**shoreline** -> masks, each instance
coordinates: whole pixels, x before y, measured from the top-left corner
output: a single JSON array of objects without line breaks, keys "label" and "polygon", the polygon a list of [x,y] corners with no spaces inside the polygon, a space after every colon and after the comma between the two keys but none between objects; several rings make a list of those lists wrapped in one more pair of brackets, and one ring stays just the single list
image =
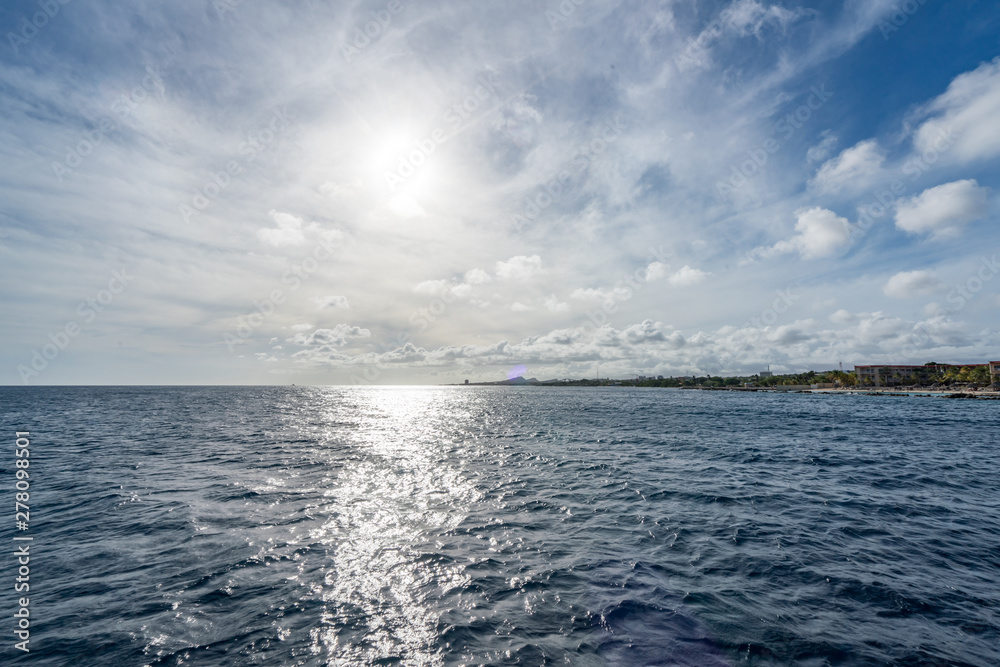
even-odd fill
[{"label": "shoreline", "polygon": [[842,395],[895,396],[965,399],[1000,400],[1000,391],[992,390],[977,390],[973,391],[930,389],[897,389],[876,387],[866,388],[812,388],[800,385],[780,385],[764,387],[718,387],[696,386],[672,387],[646,387],[627,384],[589,385],[573,385],[542,382],[518,383],[494,382],[490,383],[446,384],[440,386],[470,387],[497,386],[519,387],[578,388],[657,389],[672,389],[686,391],[709,391],[810,394]]},{"label": "shoreline", "polygon": [[720,391],[766,392],[775,393],[798,393],[844,395],[912,396],[917,397],[973,399],[1000,400],[1000,391],[986,390],[969,391],[955,390],[925,389],[858,388],[831,388],[817,389],[796,387],[788,389],[782,389],[778,387],[685,387],[679,388],[687,390]]}]

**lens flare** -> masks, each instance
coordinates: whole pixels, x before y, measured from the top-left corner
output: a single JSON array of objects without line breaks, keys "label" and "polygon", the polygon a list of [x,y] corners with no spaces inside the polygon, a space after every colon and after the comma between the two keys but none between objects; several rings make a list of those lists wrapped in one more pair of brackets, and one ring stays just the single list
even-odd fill
[{"label": "lens flare", "polygon": [[507,378],[510,380],[520,377],[522,377],[526,374],[527,370],[526,366],[519,364],[508,370],[507,374]]}]

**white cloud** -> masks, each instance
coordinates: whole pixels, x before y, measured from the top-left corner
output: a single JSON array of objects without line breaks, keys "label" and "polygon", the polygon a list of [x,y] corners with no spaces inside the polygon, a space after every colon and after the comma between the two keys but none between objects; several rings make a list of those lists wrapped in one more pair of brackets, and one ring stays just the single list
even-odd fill
[{"label": "white cloud", "polygon": [[457,298],[467,298],[472,293],[472,286],[465,283],[453,283],[452,281],[439,279],[423,281],[414,287],[413,291],[418,294],[429,296],[440,296],[449,294]]},{"label": "white cloud", "polygon": [[277,226],[277,229],[269,228],[260,229],[257,233],[261,241],[269,245],[276,247],[300,245],[307,241],[303,229],[303,223],[302,219],[288,213],[272,210],[268,213]]},{"label": "white cloud", "polygon": [[794,21],[809,14],[809,10],[799,9],[789,10],[778,4],[769,5],[765,6],[756,0],[736,0],[725,12],[729,24],[743,35],[752,33],[759,38],[765,26],[773,26],[783,31]]},{"label": "white cloud", "polygon": [[829,130],[824,130],[821,134],[821,141],[808,149],[806,157],[809,164],[825,160],[830,154],[838,142],[838,138]]},{"label": "white cloud", "polygon": [[942,285],[930,272],[922,270],[900,272],[892,276],[883,287],[884,294],[893,298],[908,298],[921,295],[931,294],[939,290]]},{"label": "white cloud", "polygon": [[356,178],[353,182],[345,183],[339,183],[331,181],[321,184],[318,189],[324,195],[333,199],[339,198],[352,193],[362,187],[362,181]]},{"label": "white cloud", "polygon": [[769,257],[797,251],[803,259],[809,259],[827,257],[847,247],[850,243],[851,225],[846,219],[829,210],[817,207],[807,209],[801,209],[796,212],[797,220],[795,227],[797,234],[788,240],[778,242],[771,248],[754,251],[756,256]]},{"label": "white cloud", "polygon": [[[301,323],[299,324],[293,325],[290,327],[292,330],[300,332],[309,330],[313,328],[313,325],[309,323]],[[275,337],[272,341],[278,341]]]},{"label": "white cloud", "polygon": [[[296,359],[326,365],[408,364],[414,366],[460,369],[464,372],[479,368],[509,368],[515,362],[537,368],[547,365],[567,365],[577,368],[576,376],[590,371],[595,360],[613,377],[628,375],[635,369],[664,373],[685,369],[685,373],[742,374],[755,372],[769,364],[776,369],[832,368],[839,359],[849,363],[918,363],[946,354],[954,357],[979,358],[996,333],[988,330],[972,335],[964,324],[939,315],[917,322],[894,317],[880,311],[854,314],[840,311],[831,319],[841,326],[830,327],[810,318],[769,327],[726,326],[710,331],[696,331],[689,336],[659,321],[648,319],[621,328],[605,325],[596,329],[591,325],[554,330],[513,343],[504,340],[488,345],[445,346],[428,349],[409,343],[389,352],[346,355],[322,341],[296,354]],[[920,331],[918,352],[911,350],[916,332]],[[901,349],[910,349],[909,356],[901,354]]]},{"label": "white cloud", "polygon": [[859,317],[856,315],[851,313],[845,309],[840,309],[829,316],[830,321],[839,324],[850,324],[858,321]]},{"label": "white cloud", "polygon": [[955,234],[965,224],[983,217],[988,212],[988,189],[978,185],[977,180],[967,179],[941,185],[926,190],[917,196],[898,202],[895,221],[898,228],[911,233],[931,233],[937,236]]},{"label": "white cloud", "polygon": [[530,256],[518,256],[512,257],[505,262],[499,260],[496,264],[496,274],[499,279],[506,280],[526,281],[536,275],[542,272],[542,261],[539,255],[534,255]]},{"label": "white cloud", "polygon": [[318,329],[309,334],[299,333],[286,341],[300,346],[328,348],[344,346],[350,341],[362,338],[367,338],[371,336],[370,330],[356,326],[344,324],[339,324],[331,329]]},{"label": "white cloud", "polygon": [[329,244],[342,238],[343,233],[334,229],[326,229],[317,222],[304,223],[303,219],[292,214],[271,209],[268,214],[278,227],[258,229],[257,236],[261,242],[274,247],[299,246],[305,244],[309,235],[315,239],[320,238],[324,244]]},{"label": "white cloud", "polygon": [[420,283],[413,288],[414,293],[430,296],[436,296],[449,287],[450,283],[446,280],[428,280]]},{"label": "white cloud", "polygon": [[[654,282],[665,279],[671,286],[685,286],[697,284],[704,281],[711,273],[686,265],[671,274],[669,265],[657,261],[649,264],[646,268],[645,281]],[[581,296],[588,296],[592,290],[587,290]]]},{"label": "white cloud", "polygon": [[[669,266],[661,262],[653,262],[647,266],[644,281],[651,282],[662,280],[675,287],[682,287],[694,285],[702,282],[713,274],[687,265],[673,273],[669,271]],[[633,296],[633,290],[625,285],[623,280],[610,288],[578,288],[569,295],[572,300],[608,304],[630,300]]]},{"label": "white cloud", "polygon": [[678,332],[671,332],[669,327],[658,321],[656,323],[648,319],[640,323],[629,326],[621,331],[622,340],[629,343],[634,344],[657,341],[656,342],[667,341],[669,336],[674,347],[681,347],[684,343],[684,337]]},{"label": "white cloud", "polygon": [[646,271],[646,281],[653,282],[669,277],[669,265],[658,261],[648,264]]},{"label": "white cloud", "polygon": [[[1000,56],[972,71],[960,75],[953,80],[946,91],[930,103],[924,110],[927,114],[937,114],[917,128],[914,138],[914,146],[919,153],[934,150],[936,155],[944,148],[949,155],[963,161],[994,158],[1000,154],[1000,83]],[[955,144],[947,149],[952,137]]]},{"label": "white cloud", "polygon": [[330,308],[347,309],[350,307],[347,297],[343,296],[329,295],[312,299],[319,309]]},{"label": "white cloud", "polygon": [[936,317],[944,315],[948,312],[946,308],[939,303],[934,301],[931,301],[924,306],[923,311],[924,314],[929,317]]},{"label": "white cloud", "polygon": [[777,4],[765,5],[757,0],[736,0],[720,12],[718,19],[713,21],[687,45],[681,57],[677,59],[676,65],[682,70],[692,66],[707,67],[710,63],[710,52],[713,44],[722,39],[724,35],[746,36],[751,34],[761,40],[767,27],[783,33],[790,24],[802,17],[811,14],[810,10],[797,9],[789,10]]},{"label": "white cloud", "polygon": [[563,312],[569,310],[569,306],[567,303],[559,301],[557,297],[553,294],[543,299],[542,302],[550,312]]},{"label": "white cloud", "polygon": [[631,291],[622,286],[608,289],[602,288],[579,288],[575,290],[570,294],[570,298],[574,300],[598,302],[612,302],[620,300],[628,300],[631,296]]},{"label": "white cloud", "polygon": [[824,163],[820,168],[812,181],[813,185],[823,192],[837,193],[844,189],[868,184],[880,172],[885,156],[875,139],[862,141],[850,148],[846,149],[836,157]]},{"label": "white cloud", "polygon": [[533,306],[523,304],[519,302],[514,302],[510,308],[512,311],[519,312],[525,312],[534,310]]},{"label": "white cloud", "polygon": [[403,218],[426,217],[427,213],[418,202],[408,195],[401,194],[394,197],[387,203],[387,207],[390,211]]},{"label": "white cloud", "polygon": [[470,285],[477,285],[490,283],[493,279],[491,275],[482,269],[475,268],[466,272],[464,276],[465,282]]},{"label": "white cloud", "polygon": [[677,286],[689,286],[702,282],[712,274],[686,265],[668,278],[668,282],[672,285]]},{"label": "white cloud", "polygon": [[[464,272],[463,281],[457,282],[452,279],[439,279],[423,281],[413,288],[414,293],[430,296],[450,295],[464,300],[472,296],[474,286],[491,283],[495,279],[488,273],[481,269],[475,268]],[[533,264],[532,260],[538,259],[539,266],[541,261],[537,257],[531,258],[513,258],[507,263],[498,262],[498,266],[505,264],[507,271],[507,275],[530,275],[530,268]],[[488,303],[481,300],[475,300],[474,305],[481,306]],[[530,260],[525,264],[520,262],[521,259]]]}]

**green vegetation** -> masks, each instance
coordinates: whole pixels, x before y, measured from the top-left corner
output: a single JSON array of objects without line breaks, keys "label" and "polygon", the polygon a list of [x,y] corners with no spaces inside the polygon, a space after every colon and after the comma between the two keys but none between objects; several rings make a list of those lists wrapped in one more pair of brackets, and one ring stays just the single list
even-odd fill
[{"label": "green vegetation", "polygon": [[973,366],[975,367],[964,366],[960,367],[954,366],[949,368],[943,373],[936,374],[932,379],[935,383],[940,384],[949,385],[957,383],[970,383],[982,386],[990,384],[990,375],[988,366]]},{"label": "green vegetation", "polygon": [[[964,366],[942,366],[933,362],[929,362],[923,365],[927,370],[917,371],[913,370],[903,371],[896,371],[888,367],[879,370],[880,384],[887,387],[900,386],[943,387],[958,386],[983,387],[990,386],[991,380],[988,365]],[[866,380],[865,387],[873,386],[870,380]]]},{"label": "green vegetation", "polygon": [[[859,386],[856,373],[837,370],[831,370],[767,376],[762,378],[758,375],[722,377],[717,376],[677,377],[633,379],[595,379],[565,380],[539,383],[544,386],[609,386],[726,388],[750,386],[762,388],[795,385],[826,385],[848,388]],[[927,362],[927,369],[915,374],[905,375],[893,374],[888,367],[880,373],[880,386],[885,387],[915,386],[932,387],[988,387],[991,379],[988,366],[958,366],[942,367],[934,362]],[[869,382],[864,387],[873,387]]]},{"label": "green vegetation", "polygon": [[747,384],[757,387],[770,387],[784,385],[838,384],[842,386],[856,386],[856,376],[852,373],[836,370],[823,372],[810,371],[797,374],[778,375],[762,378],[757,375],[724,377],[711,376],[682,378],[646,379],[637,382],[633,380],[623,380],[622,384],[652,387],[741,387]]},{"label": "green vegetation", "polygon": [[811,371],[799,374],[775,375],[761,379],[758,375],[722,377],[708,375],[701,377],[670,377],[661,379],[647,378],[641,380],[631,379],[599,379],[566,380],[541,383],[545,386],[619,386],[660,387],[702,387],[709,388],[742,387],[748,384],[757,387],[769,387],[779,385],[808,385],[820,383],[838,384],[842,386],[854,386],[856,382],[855,374],[842,371],[835,370],[824,372]]}]

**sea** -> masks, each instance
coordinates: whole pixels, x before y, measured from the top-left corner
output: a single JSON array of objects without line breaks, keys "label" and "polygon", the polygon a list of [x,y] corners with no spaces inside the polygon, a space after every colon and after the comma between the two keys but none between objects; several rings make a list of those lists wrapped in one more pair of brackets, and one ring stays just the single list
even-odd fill
[{"label": "sea", "polygon": [[[741,665],[999,665],[1000,657],[1000,402],[900,396],[784,394],[617,387],[358,387],[0,387],[0,422],[8,431],[0,462],[0,492],[9,516],[0,519],[6,555],[0,557],[0,663],[7,665],[683,665],[717,667]],[[30,524],[21,531],[15,526],[15,432],[30,432]],[[30,544],[30,593],[15,593],[16,545]],[[15,648],[19,597],[29,596],[29,652]]]}]

